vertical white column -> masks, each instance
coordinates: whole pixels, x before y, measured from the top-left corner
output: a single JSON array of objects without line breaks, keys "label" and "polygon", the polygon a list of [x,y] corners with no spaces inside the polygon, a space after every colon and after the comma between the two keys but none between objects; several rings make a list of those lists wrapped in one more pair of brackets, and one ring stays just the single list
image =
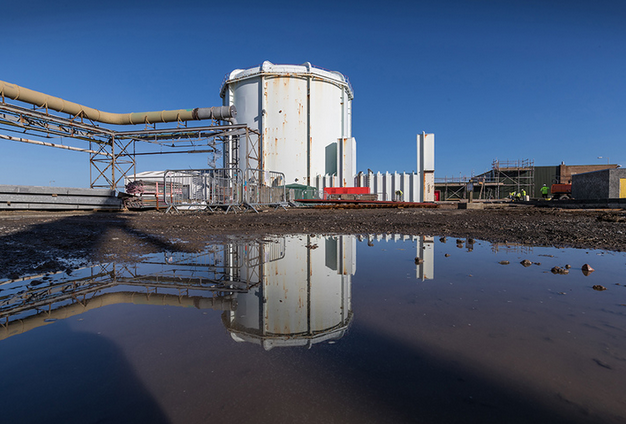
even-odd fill
[{"label": "vertical white column", "polygon": [[338,177],[337,186],[342,187],[350,187],[354,186],[354,178],[356,171],[356,143],[355,138],[351,137],[337,139],[337,175]]},{"label": "vertical white column", "polygon": [[418,187],[418,199],[422,202],[430,202],[434,201],[434,134],[427,134],[425,132],[417,135],[417,172],[420,178],[420,183]]},{"label": "vertical white column", "polygon": [[390,173],[386,172],[384,175],[384,186],[383,191],[384,195],[383,196],[385,201],[389,201],[393,200],[393,197],[390,197],[390,193],[392,195],[393,191],[392,190],[392,177]]},{"label": "vertical white column", "polygon": [[403,193],[403,196],[402,201],[407,202],[411,202],[413,201],[411,197],[412,197],[410,191],[410,174],[404,173],[404,171],[401,175],[401,189]]},{"label": "vertical white column", "polygon": [[416,265],[416,278],[422,281],[429,279],[434,279],[434,238],[430,236],[420,236],[417,243],[417,248],[416,257],[421,258],[421,263]]}]

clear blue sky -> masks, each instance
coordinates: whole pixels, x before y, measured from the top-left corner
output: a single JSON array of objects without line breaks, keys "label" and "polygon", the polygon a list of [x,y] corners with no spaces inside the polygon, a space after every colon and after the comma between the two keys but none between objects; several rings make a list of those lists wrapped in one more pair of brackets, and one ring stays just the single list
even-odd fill
[{"label": "clear blue sky", "polygon": [[[416,169],[415,135],[423,131],[435,133],[436,177],[476,174],[488,170],[493,160],[533,159],[536,165],[583,164],[616,163],[626,166],[626,1],[472,0],[321,2],[267,1],[206,2],[198,1],[36,1],[2,3],[0,79],[108,112],[132,112],[220,105],[219,88],[225,75],[234,69],[256,66],[266,60],[281,64],[306,63],[341,72],[351,79],[354,91],[352,132],[357,141],[357,166],[359,170],[411,172]],[[88,155],[0,140],[0,183],[87,187],[89,183]],[[138,171],[206,166],[206,155],[138,158]]]}]

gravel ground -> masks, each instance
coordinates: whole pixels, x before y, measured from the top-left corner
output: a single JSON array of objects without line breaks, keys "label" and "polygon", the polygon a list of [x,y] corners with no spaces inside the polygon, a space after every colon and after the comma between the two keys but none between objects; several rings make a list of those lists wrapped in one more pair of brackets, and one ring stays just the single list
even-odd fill
[{"label": "gravel ground", "polygon": [[135,260],[144,254],[166,250],[183,251],[197,251],[213,240],[235,237],[246,238],[261,238],[268,235],[304,233],[315,234],[375,234],[388,233],[475,238],[492,242],[505,242],[539,246],[587,248],[626,252],[626,210],[569,210],[516,205],[507,207],[479,210],[462,210],[446,207],[423,209],[308,209],[270,210],[259,213],[217,214],[200,213],[166,214],[157,211],[114,213],[48,213],[18,212],[0,213],[0,278],[17,278],[21,276],[70,269],[90,261]]}]

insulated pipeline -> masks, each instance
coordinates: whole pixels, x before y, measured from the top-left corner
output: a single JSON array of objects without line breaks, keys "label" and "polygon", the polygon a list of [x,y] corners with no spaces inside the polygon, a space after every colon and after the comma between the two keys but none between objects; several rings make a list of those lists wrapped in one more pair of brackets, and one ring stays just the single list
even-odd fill
[{"label": "insulated pipeline", "polygon": [[120,125],[147,124],[195,120],[212,119],[234,122],[237,113],[235,106],[226,106],[202,108],[170,110],[121,114],[105,112],[32,90],[9,83],[0,80],[0,100],[7,98],[32,104],[36,106],[49,109],[98,122],[109,124]]}]

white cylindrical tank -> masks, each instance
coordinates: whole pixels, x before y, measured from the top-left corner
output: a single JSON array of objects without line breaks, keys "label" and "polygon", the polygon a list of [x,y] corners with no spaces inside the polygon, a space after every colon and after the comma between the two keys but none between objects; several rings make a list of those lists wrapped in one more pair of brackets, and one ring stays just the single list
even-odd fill
[{"label": "white cylindrical tank", "polygon": [[[314,67],[308,62],[302,65],[276,65],[266,61],[260,66],[248,69],[236,69],[228,75],[220,89],[224,106],[235,106],[238,114],[237,121],[259,131],[262,141],[258,145],[241,142],[238,152],[225,151],[225,160],[237,155],[240,168],[257,168],[266,171],[284,172],[288,184],[296,182],[313,186],[316,175],[340,175],[340,185],[352,186],[356,165],[354,160],[356,148],[351,132],[351,123],[353,91],[347,78],[338,72],[324,70]],[[353,152],[347,152],[342,148],[341,140],[351,148]],[[350,139],[352,143],[346,143],[344,139]]]}]

